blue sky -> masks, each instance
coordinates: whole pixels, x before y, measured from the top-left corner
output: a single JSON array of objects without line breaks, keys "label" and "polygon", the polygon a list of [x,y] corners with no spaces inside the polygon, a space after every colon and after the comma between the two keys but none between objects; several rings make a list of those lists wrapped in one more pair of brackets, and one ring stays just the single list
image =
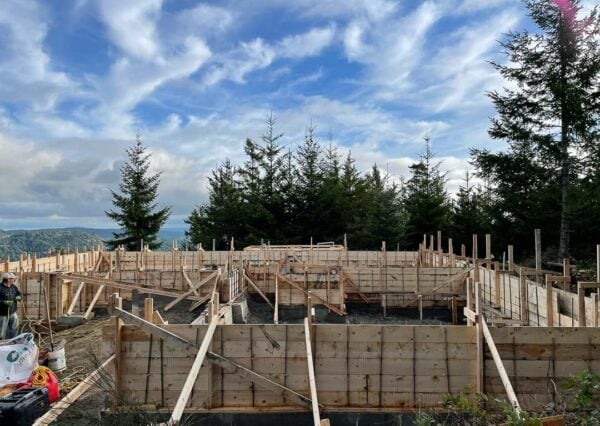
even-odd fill
[{"label": "blue sky", "polygon": [[519,0],[437,0],[396,2],[384,0],[269,0],[202,2],[191,0],[65,0],[61,1],[3,0],[0,12],[0,146],[4,165],[0,169],[0,229],[72,226],[112,226],[102,212],[111,207],[109,188],[117,188],[125,148],[131,145],[139,129],[152,154],[152,169],[162,171],[160,202],[175,207],[170,226],[180,226],[193,207],[206,199],[206,176],[228,156],[235,162],[243,161],[242,144],[247,137],[260,138],[266,115],[272,110],[285,144],[293,147],[301,141],[306,124],[313,120],[321,140],[327,143],[330,131],[342,154],[350,150],[362,171],[376,164],[398,178],[405,175],[423,148],[422,137],[427,133],[432,137],[434,150],[448,174],[450,191],[455,191],[467,169],[469,147],[502,148],[502,143],[490,141],[486,133],[493,110],[484,92],[502,87],[503,81],[486,61],[503,61],[497,42],[505,32],[526,28],[529,24]]}]

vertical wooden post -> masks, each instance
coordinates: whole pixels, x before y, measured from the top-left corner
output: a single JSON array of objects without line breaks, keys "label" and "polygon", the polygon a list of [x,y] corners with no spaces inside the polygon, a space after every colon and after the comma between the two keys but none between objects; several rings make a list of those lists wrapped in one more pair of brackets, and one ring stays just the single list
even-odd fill
[{"label": "vertical wooden post", "polygon": [[494,280],[495,296],[495,307],[498,308],[501,306],[501,300],[500,279],[499,262],[497,261],[495,262],[494,263],[494,274],[495,282]]},{"label": "vertical wooden post", "polygon": [[[563,277],[568,278],[566,277],[570,278],[571,277],[570,264],[570,260],[568,257],[563,259]],[[562,288],[564,290],[570,289],[570,279],[568,283],[567,280],[564,280]]]},{"label": "vertical wooden post", "polygon": [[587,327],[586,321],[585,304],[585,290],[579,282],[578,284],[577,290],[578,302],[578,322],[579,327]]},{"label": "vertical wooden post", "polygon": [[[541,230],[539,229],[535,229],[534,231],[535,243],[535,267],[538,274],[540,274],[542,269],[542,257]],[[539,276],[540,275],[536,275],[536,282]]]},{"label": "vertical wooden post", "polygon": [[144,319],[149,322],[153,322],[153,311],[154,313],[153,304],[153,297],[149,297],[144,299]]},{"label": "vertical wooden post", "polygon": [[311,292],[309,290],[307,300],[307,317],[309,325],[311,325],[312,327],[313,321],[313,308]]},{"label": "vertical wooden post", "polygon": [[[468,277],[466,280],[466,304],[467,308],[472,310],[472,278]],[[473,323],[471,320],[467,319],[467,325],[472,327]]]},{"label": "vertical wooden post", "polygon": [[475,282],[475,311],[477,315],[476,334],[477,362],[476,378],[477,388],[477,393],[483,393],[484,389],[483,366],[483,336],[481,322],[486,320],[482,317],[481,294],[481,282]]},{"label": "vertical wooden post", "polygon": [[349,266],[349,256],[348,249],[347,236],[348,235],[344,234],[344,247],[345,255],[346,265]]},{"label": "vertical wooden post", "polygon": [[437,234],[437,243],[438,261],[438,265],[436,266],[443,266],[443,259],[442,254],[443,256],[442,243],[442,231],[438,229]]},{"label": "vertical wooden post", "polygon": [[466,246],[465,244],[461,244],[461,256],[462,258],[466,258]]},{"label": "vertical wooden post", "polygon": [[529,325],[528,316],[528,292],[526,276],[527,275],[523,274],[522,268],[519,268],[520,286],[520,318],[522,325]]},{"label": "vertical wooden post", "polygon": [[598,290],[597,288],[595,293],[591,293],[592,310],[591,327],[597,327],[598,325],[599,314],[598,311]]},{"label": "vertical wooden post", "polygon": [[[121,329],[123,325],[123,321],[119,318],[113,315],[112,319],[115,330],[114,331],[114,352],[115,358],[114,365],[115,373],[113,377],[115,390],[120,395],[121,377]],[[111,297],[110,304],[113,307],[117,308],[122,309],[122,300],[118,293],[114,293]]]},{"label": "vertical wooden post", "polygon": [[514,256],[513,245],[508,245],[508,270],[509,272],[513,272],[514,270]]},{"label": "vertical wooden post", "polygon": [[278,280],[278,276],[276,273],[275,278],[275,292],[274,311],[274,324],[278,325],[278,301],[279,297]]},{"label": "vertical wooden post", "polygon": [[[380,264],[380,272],[379,276],[380,282],[380,287],[383,287],[385,284],[385,287],[382,292],[382,296],[381,300],[383,311],[383,315],[385,319],[387,316],[387,257],[386,242],[382,240],[383,261],[381,266]],[[384,282],[382,267],[385,268],[386,273],[385,278],[385,282]]]},{"label": "vertical wooden post", "polygon": [[452,317],[452,321],[453,325],[457,325],[458,321],[457,306],[457,301],[456,296],[452,296],[451,303]]},{"label": "vertical wooden post", "polygon": [[449,262],[449,266],[451,267],[455,267],[455,257],[453,247],[453,240],[454,239],[450,238],[448,240],[448,244]]},{"label": "vertical wooden post", "polygon": [[434,235],[430,235],[429,255],[429,266],[436,266],[435,262],[434,261]]},{"label": "vertical wooden post", "polygon": [[420,321],[423,321],[423,303],[422,296],[420,293],[418,296],[418,303],[419,311]]},{"label": "vertical wooden post", "polygon": [[[490,260],[492,255],[491,248],[491,236],[490,234],[486,234],[485,236],[486,252],[486,259],[489,260]],[[488,270],[489,268],[489,262],[488,264]]]},{"label": "vertical wooden post", "polygon": [[477,234],[473,234],[472,239],[472,264],[474,268],[474,278],[475,282],[479,282],[479,274],[478,253],[478,238]]},{"label": "vertical wooden post", "polygon": [[551,327],[554,326],[554,315],[553,296],[553,292],[551,276],[549,274],[545,276],[546,286],[546,291],[547,307],[546,305],[547,313],[547,326]]},{"label": "vertical wooden post", "polygon": [[600,244],[597,244],[597,269],[596,267],[597,282],[600,282]]}]

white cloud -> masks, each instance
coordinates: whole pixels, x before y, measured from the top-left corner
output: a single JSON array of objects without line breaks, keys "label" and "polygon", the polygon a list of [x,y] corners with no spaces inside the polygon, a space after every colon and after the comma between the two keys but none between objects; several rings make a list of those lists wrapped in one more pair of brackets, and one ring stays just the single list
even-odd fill
[{"label": "white cloud", "polygon": [[171,31],[179,34],[194,35],[201,37],[217,37],[227,30],[230,29],[234,21],[234,12],[221,7],[201,3],[191,8],[183,10],[175,14],[172,21],[169,25]]},{"label": "white cloud", "polygon": [[99,0],[98,5],[101,16],[108,29],[108,34],[113,43],[130,56],[147,60],[161,54],[161,49],[158,39],[156,26],[161,13],[162,0],[139,0],[133,1],[111,0]]},{"label": "white cloud", "polygon": [[48,31],[47,18],[42,8],[34,0],[4,0],[0,9],[0,28],[4,28],[0,35],[0,42],[3,46],[0,64],[0,99],[5,102],[29,102],[37,110],[47,110],[53,108],[60,98],[64,96],[67,89],[73,94],[77,89],[69,77],[65,73],[55,70],[48,55],[45,50],[44,43]]},{"label": "white cloud", "polygon": [[279,51],[280,55],[284,57],[295,58],[300,58],[319,55],[322,51],[332,43],[335,35],[335,28],[333,25],[328,27],[318,28],[314,28],[305,33],[286,37],[278,43]]},{"label": "white cloud", "polygon": [[188,77],[202,66],[210,56],[211,52],[202,40],[190,37],[183,42],[180,51],[164,58],[157,58],[152,61],[138,61],[133,58],[121,58],[112,66],[108,76],[95,82],[97,93],[101,102],[100,107],[94,111],[94,116],[98,116],[110,134],[122,137],[133,132],[133,118],[127,114],[132,108],[145,99],[159,87],[170,81]]},{"label": "white cloud", "polygon": [[257,38],[249,42],[244,42],[240,43],[239,47],[223,55],[216,56],[214,60],[215,64],[207,73],[204,77],[203,83],[209,86],[214,85],[223,80],[230,80],[241,84],[245,83],[245,76],[253,71],[265,68],[271,64],[275,58],[276,52],[270,45],[260,38]]}]

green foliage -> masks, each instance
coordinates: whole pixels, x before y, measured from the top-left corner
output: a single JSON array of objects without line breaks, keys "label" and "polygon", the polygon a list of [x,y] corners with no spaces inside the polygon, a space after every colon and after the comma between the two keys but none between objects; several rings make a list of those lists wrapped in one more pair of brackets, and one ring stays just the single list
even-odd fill
[{"label": "green foliage", "polygon": [[594,372],[588,369],[574,376],[570,377],[566,384],[567,389],[570,390],[575,391],[574,398],[574,409],[588,409],[598,405],[600,402],[600,376]]},{"label": "green foliage", "polygon": [[438,425],[438,424],[433,413],[429,411],[420,411],[415,414],[414,422],[415,426],[425,426]]},{"label": "green foliage", "polygon": [[571,251],[570,235],[598,235],[598,224],[587,221],[588,228],[576,213],[589,217],[600,211],[600,199],[593,196],[598,188],[588,182],[598,182],[598,138],[600,131],[600,104],[598,96],[600,73],[600,43],[597,36],[600,30],[600,20],[596,9],[587,17],[580,17],[579,0],[562,8],[557,3],[544,0],[524,0],[528,13],[540,32],[525,32],[509,33],[507,40],[501,43],[508,59],[507,63],[492,63],[512,87],[489,93],[498,115],[491,120],[490,137],[508,142],[508,151],[495,153],[482,149],[472,150],[472,156],[481,176],[493,183],[495,203],[494,216],[495,234],[504,236],[510,241],[529,239],[533,228],[541,228],[544,235],[558,244],[559,261]]},{"label": "green foliage", "polygon": [[37,230],[0,231],[0,258],[5,258],[8,256],[13,260],[17,260],[21,253],[36,253],[39,257],[46,256],[48,252],[55,253],[58,247],[64,253],[67,248],[72,251],[76,248],[80,250],[87,249],[102,243],[101,237],[92,233],[78,230],[62,229],[45,229]]},{"label": "green foliage", "polygon": [[449,230],[451,205],[449,197],[445,188],[446,180],[446,175],[440,171],[440,163],[433,163],[434,155],[431,150],[431,138],[425,137],[425,151],[421,156],[419,162],[410,166],[411,176],[406,183],[404,191],[404,205],[408,219],[407,224],[406,239],[410,246],[414,247],[421,241],[423,234],[434,234],[439,230]]},{"label": "green foliage", "polygon": [[490,417],[484,407],[488,399],[485,394],[477,394],[476,398],[474,399],[468,394],[462,392],[458,395],[446,395],[443,402],[443,407],[456,417],[462,419],[470,425],[485,425],[489,424]]},{"label": "green foliage", "polygon": [[600,425],[600,376],[593,371],[588,369],[576,375],[570,377],[565,386],[569,390],[574,392],[574,399],[572,407],[576,415],[574,418],[574,424],[584,426],[596,426]]},{"label": "green foliage", "polygon": [[542,422],[540,418],[535,414],[529,413],[522,410],[517,412],[509,403],[503,400],[496,400],[502,410],[504,415],[506,419],[505,422],[512,426],[542,426]]},{"label": "green foliage", "polygon": [[140,134],[137,134],[135,145],[126,150],[129,161],[121,169],[121,182],[119,186],[120,194],[111,190],[113,201],[116,211],[112,210],[105,212],[108,217],[113,220],[121,227],[121,231],[113,233],[113,239],[106,242],[112,250],[120,245],[124,245],[127,250],[141,250],[141,240],[152,249],[158,249],[161,245],[157,235],[161,227],[167,220],[171,212],[171,206],[156,211],[157,205],[155,201],[158,195],[158,189],[160,178],[160,173],[148,175],[150,155],[145,153],[146,149],[143,145]]},{"label": "green foliage", "polygon": [[311,237],[314,242],[328,241],[341,242],[346,233],[353,248],[378,249],[384,239],[390,244],[402,242],[406,217],[402,204],[400,188],[376,166],[364,176],[359,173],[349,153],[344,163],[331,141],[325,149],[316,137],[316,127],[311,124],[306,127],[304,138],[294,153],[290,150],[284,151],[278,143],[281,136],[275,130],[275,119],[270,115],[266,119],[267,128],[259,143],[248,139],[245,145],[246,160],[242,167],[235,167],[228,159],[209,177],[209,201],[194,209],[186,220],[189,228],[186,234],[192,244],[210,244],[213,238],[223,243],[217,248],[226,249],[228,241],[234,236],[237,248],[266,241],[273,243],[307,243]]}]

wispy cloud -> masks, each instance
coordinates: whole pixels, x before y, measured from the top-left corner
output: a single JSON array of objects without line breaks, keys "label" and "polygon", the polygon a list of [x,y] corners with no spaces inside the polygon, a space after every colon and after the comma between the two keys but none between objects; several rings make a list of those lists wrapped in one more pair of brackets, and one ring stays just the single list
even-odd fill
[{"label": "wispy cloud", "polygon": [[467,146],[492,146],[487,136],[488,118],[493,112],[483,92],[500,87],[504,83],[486,61],[500,59],[496,40],[525,21],[523,12],[513,0],[426,0],[418,3],[386,0],[299,0],[291,3],[275,0],[199,2],[91,0],[78,0],[70,10],[60,2],[5,0],[0,9],[0,148],[6,157],[25,159],[0,169],[0,178],[11,183],[0,188],[0,226],[32,221],[62,224],[79,220],[83,223],[106,223],[102,211],[110,207],[109,187],[116,187],[125,150],[139,128],[152,153],[152,170],[163,170],[160,202],[174,205],[177,224],[195,205],[206,199],[206,177],[226,156],[241,164],[245,137],[260,138],[268,110],[277,117],[284,144],[290,148],[301,142],[306,123],[311,119],[318,126],[318,136],[326,140],[330,131],[343,152],[351,150],[363,172],[375,163],[399,179],[422,150],[422,136],[429,132],[454,191],[468,167]]}]

